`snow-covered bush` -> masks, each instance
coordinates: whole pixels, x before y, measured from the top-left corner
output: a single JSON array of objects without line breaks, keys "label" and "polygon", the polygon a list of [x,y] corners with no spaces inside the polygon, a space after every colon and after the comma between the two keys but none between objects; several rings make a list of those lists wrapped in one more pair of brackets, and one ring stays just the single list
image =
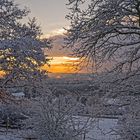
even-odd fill
[{"label": "snow-covered bush", "polygon": [[133,100],[129,97],[127,98],[125,97],[124,101],[126,101],[126,105],[124,107],[125,109],[123,115],[120,117],[119,122],[118,128],[118,132],[117,133],[122,137],[118,140],[139,140],[140,138],[140,97],[130,97],[134,99]]},{"label": "snow-covered bush", "polygon": [[16,103],[12,103],[12,102],[8,104],[1,104],[0,107],[0,126],[3,127],[7,128],[8,129],[12,128],[13,129],[17,129],[23,127],[24,123],[22,122],[27,119],[28,119],[27,113],[24,107],[24,110],[21,105]]},{"label": "snow-covered bush", "polygon": [[33,106],[32,110],[34,113],[34,114],[31,119],[27,121],[27,125],[29,128],[28,124],[30,124],[33,129],[33,134],[31,135],[35,135],[41,140],[81,140],[84,136],[90,127],[90,124],[91,118],[87,118],[83,121],[82,117],[75,115],[77,110],[77,101],[71,95],[63,96],[61,95],[57,97],[54,96],[51,91],[50,92],[48,89],[47,94],[43,94],[41,97],[35,98],[37,99],[33,102]]}]

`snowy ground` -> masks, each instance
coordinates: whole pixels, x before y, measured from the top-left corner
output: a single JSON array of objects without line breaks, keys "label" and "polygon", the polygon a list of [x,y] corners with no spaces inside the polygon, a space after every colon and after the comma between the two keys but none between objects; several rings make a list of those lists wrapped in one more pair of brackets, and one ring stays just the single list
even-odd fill
[{"label": "snowy ground", "polygon": [[[117,119],[109,119],[103,118],[101,119],[97,119],[90,130],[89,131],[86,135],[86,140],[116,140],[117,138],[117,136],[111,131],[114,130],[117,125]],[[1,132],[5,130],[1,129],[0,130],[0,140],[24,140],[26,139],[22,138],[20,130],[10,130],[3,132]],[[82,120],[85,120],[85,118],[82,118]]]},{"label": "snowy ground", "polygon": [[10,130],[2,129],[1,127],[0,132],[0,140],[23,140],[20,135],[20,130],[12,130],[8,129]]},{"label": "snowy ground", "polygon": [[99,119],[99,121],[95,122],[92,130],[90,130],[87,137],[86,136],[86,140],[92,140],[90,139],[95,140],[93,139],[98,140],[116,140],[118,136],[114,135],[113,129],[114,131],[115,129],[115,128],[117,125],[117,119],[108,119],[102,118],[104,119]]}]

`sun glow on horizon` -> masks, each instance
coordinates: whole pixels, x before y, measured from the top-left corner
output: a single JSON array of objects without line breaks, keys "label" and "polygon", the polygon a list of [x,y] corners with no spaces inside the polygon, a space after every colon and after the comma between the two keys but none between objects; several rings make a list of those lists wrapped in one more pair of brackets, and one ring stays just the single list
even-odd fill
[{"label": "sun glow on horizon", "polygon": [[[48,64],[45,64],[45,65],[41,67],[41,71],[42,70],[52,73],[67,73],[65,74],[72,73],[85,73],[85,71],[80,71],[80,67],[79,65],[81,61],[81,59],[77,57],[60,56],[59,56],[57,57],[49,57],[50,60],[49,65],[51,66],[48,66]],[[6,74],[2,71],[0,71],[0,77],[2,77]]]},{"label": "sun glow on horizon", "polygon": [[47,70],[52,73],[75,73],[78,68],[78,64],[80,63],[80,58],[74,57],[70,57],[64,56],[62,57],[53,57],[52,59],[50,58],[51,59],[49,63],[50,64],[50,68],[48,65],[44,65],[42,68],[43,70]]}]

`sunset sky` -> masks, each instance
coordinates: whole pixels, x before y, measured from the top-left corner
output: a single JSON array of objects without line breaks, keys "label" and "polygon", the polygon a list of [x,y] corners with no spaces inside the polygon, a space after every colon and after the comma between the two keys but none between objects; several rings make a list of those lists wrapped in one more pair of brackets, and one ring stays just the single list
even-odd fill
[{"label": "sunset sky", "polygon": [[73,57],[69,57],[65,56],[61,57],[63,56],[59,57],[61,56],[57,57],[53,57],[51,61],[50,62],[50,67],[46,66],[48,65],[43,66],[44,71],[46,69],[48,69],[49,72],[58,73],[73,73],[78,72],[78,68],[77,65],[78,65],[80,61],[79,62],[79,58]]},{"label": "sunset sky", "polygon": [[[76,68],[75,65],[76,65],[80,62],[79,58],[68,57],[70,56],[68,55],[72,53],[70,49],[62,49],[63,42],[63,33],[66,31],[62,28],[66,28],[69,26],[69,22],[65,19],[66,13],[67,15],[69,11],[68,10],[66,4],[69,1],[67,0],[14,0],[21,6],[19,7],[24,7],[24,6],[28,7],[31,11],[30,17],[36,17],[41,27],[44,34],[43,38],[44,37],[51,37],[53,41],[53,49],[49,51],[46,51],[47,54],[51,57],[52,57],[52,61],[50,61],[51,67],[49,67],[49,70],[50,72],[57,73],[74,73]],[[46,65],[42,68],[44,69],[48,68]],[[84,72],[86,71],[82,71],[80,72]]]},{"label": "sunset sky", "polygon": [[31,11],[30,17],[36,17],[38,21],[39,24],[41,25],[43,32],[46,35],[51,34],[55,35],[53,34],[61,33],[63,28],[69,26],[69,24],[67,20],[65,18],[66,14],[69,12],[66,6],[66,3],[69,1],[67,0],[15,0],[16,2],[16,3],[20,4],[20,7],[24,7],[24,6],[28,7]]}]

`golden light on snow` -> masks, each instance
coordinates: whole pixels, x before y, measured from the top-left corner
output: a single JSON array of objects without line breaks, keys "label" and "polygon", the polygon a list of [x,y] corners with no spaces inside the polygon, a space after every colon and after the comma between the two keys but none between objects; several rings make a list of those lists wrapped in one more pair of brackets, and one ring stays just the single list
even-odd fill
[{"label": "golden light on snow", "polygon": [[4,71],[0,71],[0,78],[4,76],[5,74],[5,72]]}]

